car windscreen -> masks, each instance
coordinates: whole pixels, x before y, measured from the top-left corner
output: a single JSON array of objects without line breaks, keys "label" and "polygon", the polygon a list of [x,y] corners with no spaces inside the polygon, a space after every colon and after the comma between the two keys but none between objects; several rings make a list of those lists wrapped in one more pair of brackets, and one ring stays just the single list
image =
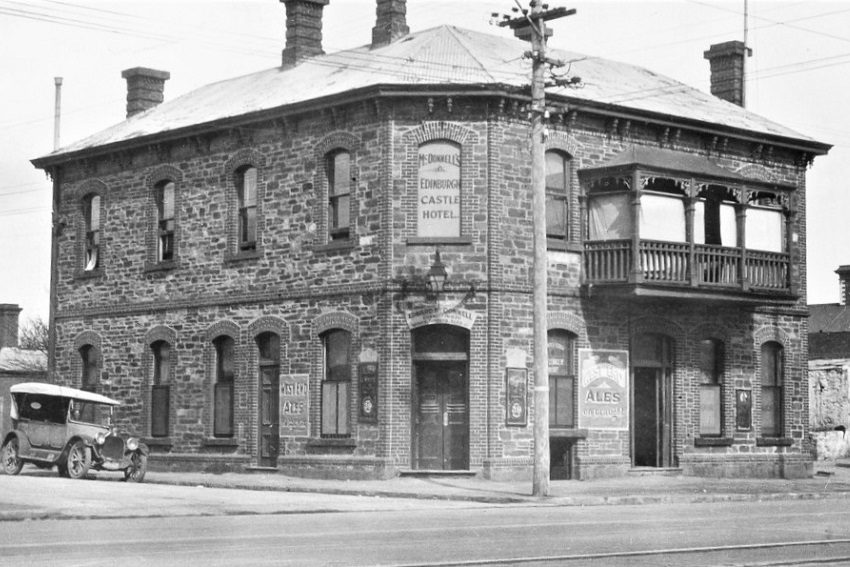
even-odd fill
[{"label": "car windscreen", "polygon": [[41,394],[26,393],[22,394],[16,394],[16,404],[18,408],[18,415],[19,419],[52,423],[65,423],[69,404],[69,400],[66,398]]},{"label": "car windscreen", "polygon": [[111,406],[94,402],[72,399],[71,402],[71,419],[74,421],[105,426],[109,426],[111,417]]}]

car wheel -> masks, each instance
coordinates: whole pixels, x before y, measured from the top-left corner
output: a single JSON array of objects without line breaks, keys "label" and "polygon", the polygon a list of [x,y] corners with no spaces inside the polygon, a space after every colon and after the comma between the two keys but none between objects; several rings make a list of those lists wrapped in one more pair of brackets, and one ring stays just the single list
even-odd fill
[{"label": "car wheel", "polygon": [[68,476],[73,479],[80,479],[85,477],[89,469],[91,461],[91,456],[90,449],[84,445],[81,441],[76,441],[70,448],[67,455],[65,467],[66,467]]},{"label": "car wheel", "polygon": [[20,473],[23,463],[19,453],[19,443],[17,438],[13,437],[3,446],[1,455],[3,471],[9,475],[16,475]]},{"label": "car wheel", "polygon": [[134,452],[131,458],[131,465],[124,470],[124,480],[130,482],[141,483],[145,477],[147,465],[147,455],[145,455],[140,452]]}]

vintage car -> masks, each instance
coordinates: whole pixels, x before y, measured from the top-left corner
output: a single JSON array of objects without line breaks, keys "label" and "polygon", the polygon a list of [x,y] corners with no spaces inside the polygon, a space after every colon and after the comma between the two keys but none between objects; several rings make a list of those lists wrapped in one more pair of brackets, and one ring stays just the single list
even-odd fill
[{"label": "vintage car", "polygon": [[76,479],[85,477],[89,470],[122,471],[126,481],[142,483],[147,469],[148,447],[137,438],[118,436],[113,423],[113,410],[120,402],[99,394],[51,384],[39,383],[24,383],[11,386],[11,408],[12,430],[5,434],[0,452],[0,466],[6,474],[15,475],[20,472],[24,463],[30,463],[42,468],[58,467],[59,475]]}]

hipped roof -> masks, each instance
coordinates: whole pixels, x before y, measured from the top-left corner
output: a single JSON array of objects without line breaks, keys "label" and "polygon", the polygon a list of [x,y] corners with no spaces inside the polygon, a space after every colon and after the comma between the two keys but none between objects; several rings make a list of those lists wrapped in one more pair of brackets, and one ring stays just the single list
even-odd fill
[{"label": "hipped roof", "polygon": [[[207,85],[136,115],[123,122],[33,161],[39,167],[64,161],[115,144],[124,146],[205,126],[212,130],[218,122],[277,110],[377,86],[406,87],[410,90],[433,88],[491,88],[517,90],[528,87],[531,63],[522,56],[529,48],[528,43],[516,39],[476,32],[452,26],[441,26],[409,35],[391,44],[374,49],[365,46],[311,58],[294,67],[278,67]],[[664,119],[695,121],[713,129],[738,131],[784,139],[818,153],[824,153],[829,146],[707,93],[637,66],[551,48],[549,56],[567,62],[570,75],[581,77],[581,88],[555,87],[547,89],[547,96],[614,109],[659,115]]]}]

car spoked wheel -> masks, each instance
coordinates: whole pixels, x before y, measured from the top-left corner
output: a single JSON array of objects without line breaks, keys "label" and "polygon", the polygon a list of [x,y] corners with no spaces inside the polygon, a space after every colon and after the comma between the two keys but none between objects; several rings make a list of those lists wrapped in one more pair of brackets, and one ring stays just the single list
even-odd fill
[{"label": "car spoked wheel", "polygon": [[88,471],[90,466],[91,458],[90,450],[82,442],[78,441],[70,447],[66,461],[66,465],[68,476],[73,479],[77,479],[84,478]]},{"label": "car spoked wheel", "polygon": [[132,454],[131,461],[131,465],[124,470],[124,480],[128,482],[133,482],[138,483],[142,482],[146,474],[147,460],[147,455],[145,455],[140,452],[136,452]]},{"label": "car spoked wheel", "polygon": [[18,439],[13,437],[2,447],[2,455],[0,455],[0,459],[2,459],[2,467],[4,472],[9,475],[16,475],[21,471],[23,464],[19,452],[19,444]]}]

